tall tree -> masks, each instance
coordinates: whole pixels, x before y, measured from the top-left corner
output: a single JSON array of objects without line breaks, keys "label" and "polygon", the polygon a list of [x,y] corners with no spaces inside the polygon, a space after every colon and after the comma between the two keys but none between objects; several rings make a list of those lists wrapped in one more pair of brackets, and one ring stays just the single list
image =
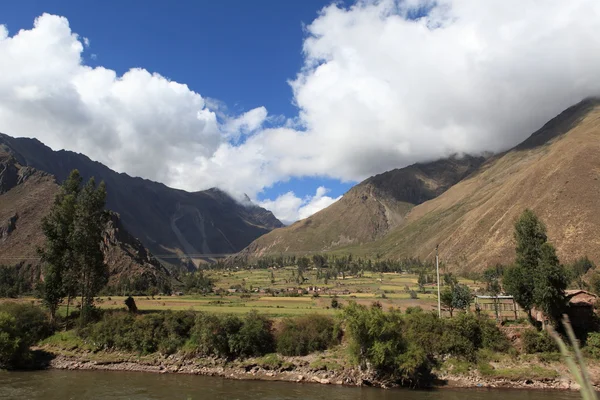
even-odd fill
[{"label": "tall tree", "polygon": [[108,214],[105,210],[106,192],[104,181],[96,188],[95,178],[91,178],[83,188],[77,199],[73,233],[71,239],[76,260],[79,270],[79,284],[81,288],[81,300],[82,308],[81,313],[82,323],[86,322],[88,312],[93,303],[94,297],[106,283],[108,272],[101,246],[105,226],[108,219]]},{"label": "tall tree", "polygon": [[42,221],[42,229],[46,237],[45,246],[39,250],[42,260],[45,266],[44,271],[43,301],[50,311],[50,318],[53,323],[59,305],[65,296],[73,295],[75,289],[73,288],[75,264],[73,248],[71,242],[78,197],[82,179],[78,171],[74,170],[65,181],[56,197],[51,211]]},{"label": "tall tree", "polygon": [[568,275],[565,268],[561,266],[553,246],[547,242],[546,229],[544,225],[531,210],[525,210],[515,224],[516,256],[515,266],[505,272],[503,284],[507,292],[512,295],[517,303],[526,311],[533,323],[531,311],[534,306],[541,311],[554,322],[558,322],[565,306],[565,298],[564,291],[568,283]]},{"label": "tall tree", "polygon": [[565,290],[569,282],[567,271],[560,263],[553,246],[549,243],[545,243],[542,248],[540,263],[534,278],[534,303],[555,323],[560,320],[566,304],[565,295]]},{"label": "tall tree", "polygon": [[521,215],[515,224],[514,236],[516,243],[516,264],[521,266],[529,270],[535,269],[538,265],[541,257],[542,245],[547,242],[546,226],[542,223],[531,209],[526,209]]},{"label": "tall tree", "polygon": [[81,318],[85,319],[88,309],[92,305],[94,296],[105,283],[107,272],[101,247],[102,235],[107,219],[107,214],[104,209],[106,193],[103,183],[97,188],[93,178],[81,189],[82,179],[78,171],[74,169],[62,185],[49,214],[42,220],[42,229],[46,237],[46,242],[40,252],[44,266],[44,283],[43,300],[49,309],[52,321],[54,321],[58,306],[65,297],[69,300],[77,294],[81,295],[82,304]]}]

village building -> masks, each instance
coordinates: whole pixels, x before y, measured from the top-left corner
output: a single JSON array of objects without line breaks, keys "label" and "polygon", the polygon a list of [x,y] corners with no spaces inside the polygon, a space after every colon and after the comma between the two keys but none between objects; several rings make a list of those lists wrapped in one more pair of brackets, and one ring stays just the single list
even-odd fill
[{"label": "village building", "polygon": [[592,327],[595,322],[595,308],[597,300],[597,296],[590,292],[583,290],[566,290],[565,294],[568,301],[568,307],[566,312],[570,320],[572,325],[575,330],[586,330]]}]

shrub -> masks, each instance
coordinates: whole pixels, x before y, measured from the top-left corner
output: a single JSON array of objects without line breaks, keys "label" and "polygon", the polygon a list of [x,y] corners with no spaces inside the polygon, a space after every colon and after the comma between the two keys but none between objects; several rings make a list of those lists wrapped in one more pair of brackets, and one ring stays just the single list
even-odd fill
[{"label": "shrub", "polygon": [[344,309],[344,316],[347,329],[350,335],[350,349],[352,357],[363,367],[372,368],[379,374],[409,386],[424,386],[431,383],[431,369],[434,364],[433,360],[423,348],[406,340],[401,329],[403,325],[402,316],[396,309],[386,313],[379,307],[374,306],[370,308],[351,302],[349,306]]},{"label": "shrub", "polygon": [[242,321],[236,316],[227,315],[223,316],[213,314],[199,313],[196,318],[191,337],[191,346],[198,354],[206,356],[215,356],[228,358],[232,356],[229,345],[229,337],[238,332],[242,325]]},{"label": "shrub", "polygon": [[79,333],[85,337],[95,349],[135,351],[144,354],[158,352],[165,354],[171,354],[177,351],[189,338],[191,329],[194,323],[194,314],[187,311],[167,311],[159,313],[155,313],[137,316],[123,312],[107,312],[98,323],[90,325]]},{"label": "shrub", "polygon": [[107,313],[103,316],[102,320],[94,324],[89,325],[78,333],[87,340],[91,346],[99,350],[109,350],[116,349],[130,351],[135,351],[137,348],[133,326],[136,318],[129,313],[119,312]]},{"label": "shrub", "polygon": [[524,351],[529,354],[538,353],[544,353],[555,352],[559,351],[558,347],[556,343],[550,335],[545,331],[539,332],[534,329],[529,329],[524,331],[522,335],[523,347]]},{"label": "shrub", "polygon": [[4,368],[12,366],[23,352],[25,350],[22,345],[21,342],[23,338],[17,331],[15,327],[16,321],[13,316],[5,312],[0,312],[0,368]]},{"label": "shrub", "polygon": [[587,337],[585,349],[586,353],[590,356],[596,359],[600,359],[600,333],[595,332],[593,333],[589,333]]},{"label": "shrub", "polygon": [[253,310],[245,315],[241,326],[238,332],[231,335],[229,339],[230,353],[237,357],[242,357],[261,356],[265,354],[273,352],[275,348],[275,343],[272,332],[272,321],[265,317],[258,314],[257,310]]},{"label": "shrub", "polygon": [[287,318],[281,321],[276,337],[277,350],[280,354],[290,356],[301,356],[306,355],[312,352],[326,350],[338,341],[334,336],[335,325],[334,321],[331,317],[316,314],[293,318]]},{"label": "shrub", "polygon": [[51,334],[51,328],[47,321],[47,316],[41,308],[29,304],[15,303],[8,303],[0,304],[0,367],[6,368],[11,367],[17,367],[29,361],[30,356],[29,351],[29,347],[34,344],[45,338]]},{"label": "shrub", "polygon": [[42,308],[31,304],[23,303],[8,302],[0,304],[0,312],[4,312],[15,317],[15,329],[23,336],[27,346],[32,345],[49,336],[52,334],[52,328],[48,322],[48,316]]}]

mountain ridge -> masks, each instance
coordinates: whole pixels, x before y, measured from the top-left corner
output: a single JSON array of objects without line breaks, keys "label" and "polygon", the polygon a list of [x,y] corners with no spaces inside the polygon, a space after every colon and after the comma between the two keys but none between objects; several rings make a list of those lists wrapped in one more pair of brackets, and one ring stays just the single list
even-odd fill
[{"label": "mountain ridge", "polygon": [[[531,208],[547,223],[549,236],[557,248],[559,256],[566,262],[585,255],[600,263],[600,240],[595,239],[600,233],[600,209],[596,209],[594,198],[600,197],[600,98],[587,98],[563,111],[512,149],[490,157],[438,195],[410,207],[398,223],[383,234],[361,243],[351,242],[341,243],[329,248],[314,246],[311,252],[329,251],[335,253],[349,253],[357,255],[399,258],[418,257],[422,259],[433,259],[436,245],[440,244],[440,257],[452,268],[463,271],[481,270],[496,263],[511,263],[514,253],[512,230],[514,221],[525,208]],[[278,252],[283,242],[287,245],[282,251],[302,253],[305,249],[295,243],[293,233],[284,238],[280,228],[254,241],[239,256],[255,257]],[[370,181],[373,177],[350,189],[348,193]],[[343,215],[339,215],[338,225],[344,226]],[[353,214],[358,209],[349,208],[347,214]],[[320,212],[326,214],[335,204]],[[406,187],[395,187],[401,192]],[[354,219],[350,218],[347,225],[351,225]]]},{"label": "mountain ridge", "polygon": [[137,177],[132,177],[124,173],[117,173],[106,166],[82,154],[64,150],[54,151],[36,139],[24,138],[15,138],[0,133],[0,146],[12,154],[23,166],[30,166],[54,175],[60,183],[67,177],[71,170],[78,169],[85,180],[93,176],[98,180],[104,180],[107,186],[107,208],[119,213],[125,227],[158,257],[171,263],[180,261],[190,266],[187,254],[200,258],[202,254],[234,253],[242,249],[253,240],[275,228],[283,225],[271,212],[256,205],[242,204],[226,193],[218,189],[193,192],[170,188],[164,184]]}]

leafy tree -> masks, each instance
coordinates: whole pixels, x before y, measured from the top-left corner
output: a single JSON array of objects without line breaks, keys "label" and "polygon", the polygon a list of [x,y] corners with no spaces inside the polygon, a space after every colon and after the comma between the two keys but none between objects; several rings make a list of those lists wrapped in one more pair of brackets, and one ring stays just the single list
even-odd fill
[{"label": "leafy tree", "polygon": [[419,290],[423,293],[425,292],[425,288],[424,286],[427,282],[427,278],[425,273],[424,271],[420,271],[418,277],[418,281],[417,281],[419,288]]},{"label": "leafy tree", "polygon": [[472,294],[468,286],[460,284],[456,284],[453,289],[453,305],[455,309],[463,310],[463,311],[467,309],[470,305],[473,300]]},{"label": "leafy tree", "polygon": [[565,290],[569,282],[568,275],[564,267],[560,264],[554,248],[550,243],[543,243],[540,264],[537,269],[537,272],[534,278],[534,303],[549,317],[555,322],[559,321],[566,305],[565,294]]},{"label": "leafy tree", "polygon": [[450,272],[446,273],[443,276],[444,285],[448,286],[453,287],[457,284],[458,284],[458,279]]},{"label": "leafy tree", "polygon": [[75,292],[74,277],[76,273],[76,263],[73,246],[73,230],[79,192],[82,179],[78,171],[74,169],[65,181],[56,197],[51,211],[42,221],[42,229],[46,239],[44,247],[39,251],[45,267],[44,272],[43,300],[50,312],[50,320],[54,321],[57,308],[65,296],[72,296]]},{"label": "leafy tree", "polygon": [[525,268],[531,271],[537,267],[542,253],[542,245],[547,242],[546,227],[530,209],[526,209],[521,215],[515,224],[514,236],[516,243],[516,264]]},{"label": "leafy tree", "polygon": [[199,270],[198,271],[187,273],[183,279],[184,286],[186,293],[208,293],[212,291],[214,286],[214,280],[204,275],[203,271]]},{"label": "leafy tree", "polygon": [[81,306],[81,321],[85,324],[90,309],[93,305],[94,298],[99,291],[107,283],[108,272],[101,246],[104,229],[109,216],[105,210],[106,190],[103,181],[97,188],[94,178],[91,178],[82,189],[78,196],[74,222],[73,233],[71,239],[78,270],[77,279],[80,286]]},{"label": "leafy tree", "polygon": [[515,300],[528,314],[531,321],[533,321],[531,311],[534,306],[543,311],[553,322],[557,322],[565,307],[564,291],[568,283],[568,275],[565,269],[560,264],[553,246],[547,242],[546,229],[544,225],[531,210],[525,210],[515,225],[516,255],[516,264],[505,272],[503,281],[506,291],[513,296]]},{"label": "leafy tree", "polygon": [[496,316],[496,319],[499,319],[499,311],[498,296],[501,292],[502,288],[500,282],[504,270],[504,266],[500,265],[496,265],[495,267],[489,268],[483,272],[483,280],[486,285],[486,291],[489,295],[494,296],[494,308]]},{"label": "leafy tree", "polygon": [[440,296],[440,301],[442,305],[443,306],[449,310],[450,316],[451,317],[453,316],[453,312],[454,308],[453,303],[453,293],[452,288],[451,288],[447,286],[441,291]]},{"label": "leafy tree", "polygon": [[466,285],[457,284],[453,286],[446,286],[440,295],[440,300],[442,304],[448,309],[450,313],[450,317],[452,317],[454,309],[465,310],[468,308],[472,301],[472,296],[470,290]]},{"label": "leafy tree", "polygon": [[576,285],[579,289],[585,289],[586,285],[583,280],[583,276],[590,270],[595,269],[595,264],[586,256],[580,258],[573,263],[571,267],[571,271]]},{"label": "leafy tree", "polygon": [[103,230],[107,221],[107,214],[104,209],[106,193],[104,183],[97,188],[93,178],[81,189],[82,180],[78,171],[74,169],[63,184],[50,212],[42,221],[42,229],[46,237],[45,245],[40,251],[44,267],[44,282],[43,299],[49,310],[51,321],[54,320],[57,308],[64,297],[71,298],[79,294],[81,298],[82,309],[80,315],[84,323],[89,309],[93,304],[94,297],[106,282],[107,271],[101,246]]}]

